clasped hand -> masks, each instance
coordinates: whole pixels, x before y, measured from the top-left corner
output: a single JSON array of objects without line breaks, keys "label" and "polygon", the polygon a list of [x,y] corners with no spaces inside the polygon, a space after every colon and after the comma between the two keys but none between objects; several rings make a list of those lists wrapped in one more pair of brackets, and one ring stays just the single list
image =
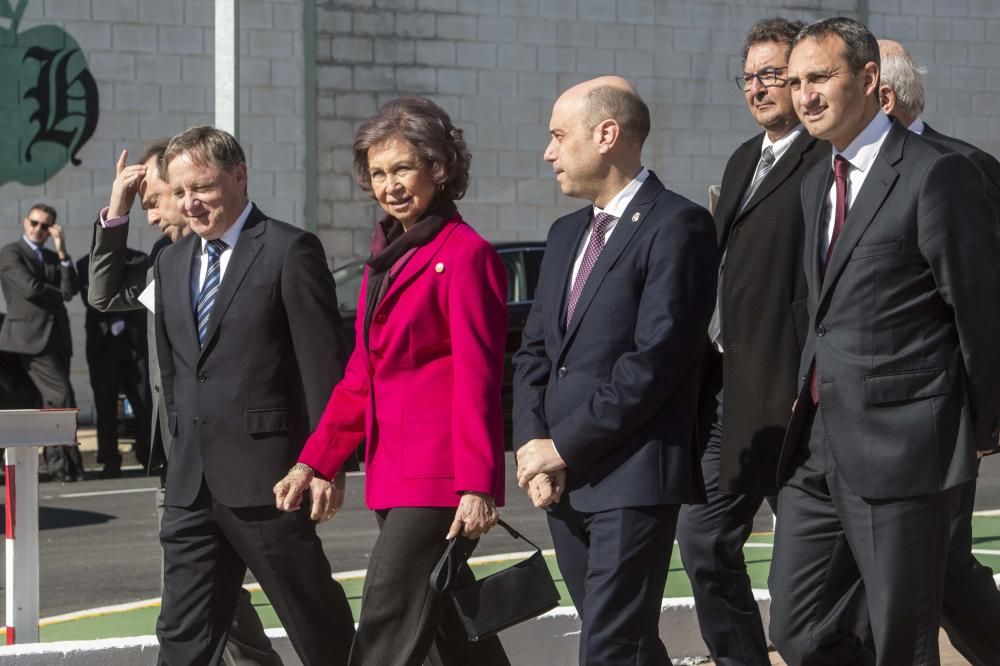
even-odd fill
[{"label": "clasped hand", "polygon": [[290,512],[299,510],[307,488],[311,499],[310,519],[321,523],[332,518],[343,505],[346,488],[346,473],[342,471],[337,474],[333,482],[326,481],[305,470],[293,468],[273,488],[277,509]]}]

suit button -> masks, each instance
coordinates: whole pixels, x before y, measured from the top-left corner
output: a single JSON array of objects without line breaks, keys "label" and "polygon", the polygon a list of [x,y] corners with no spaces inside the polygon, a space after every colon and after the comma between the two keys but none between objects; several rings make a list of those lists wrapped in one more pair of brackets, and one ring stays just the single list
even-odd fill
[{"label": "suit button", "polygon": [[824,326],[820,325],[818,325],[815,330],[817,337],[822,337],[826,334],[826,330]]},{"label": "suit button", "polygon": [[207,375],[204,373],[199,373],[197,376],[198,381],[201,383],[205,383],[207,380]]},{"label": "suit button", "polygon": [[199,423],[199,419],[198,417],[194,417],[193,419],[193,423],[194,425],[198,425]]},{"label": "suit button", "polygon": [[560,378],[564,378],[568,375],[568,371],[566,367],[562,366],[564,367],[560,367],[557,371],[557,376]]}]

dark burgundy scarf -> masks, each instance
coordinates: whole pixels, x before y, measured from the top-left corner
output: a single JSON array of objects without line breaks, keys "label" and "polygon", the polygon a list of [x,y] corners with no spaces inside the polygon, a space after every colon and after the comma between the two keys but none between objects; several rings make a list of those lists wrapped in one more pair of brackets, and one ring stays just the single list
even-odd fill
[{"label": "dark burgundy scarf", "polygon": [[421,218],[405,233],[401,222],[388,215],[377,223],[371,245],[372,256],[366,262],[369,270],[366,294],[366,307],[364,325],[365,342],[367,347],[369,330],[374,311],[387,292],[392,282],[419,247],[426,245],[434,239],[448,221],[457,215],[457,208],[452,200],[441,201],[435,200]]}]

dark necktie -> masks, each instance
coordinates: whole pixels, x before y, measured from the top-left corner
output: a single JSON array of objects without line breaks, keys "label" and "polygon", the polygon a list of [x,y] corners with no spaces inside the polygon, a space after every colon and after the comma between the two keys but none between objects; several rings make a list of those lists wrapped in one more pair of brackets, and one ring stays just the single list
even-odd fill
[{"label": "dark necktie", "polygon": [[[846,218],[846,205],[847,177],[851,166],[849,162],[839,154],[834,160],[835,196],[835,207],[832,233],[823,264],[821,268],[821,275],[825,275],[825,271],[833,252],[834,246],[843,228]],[[819,404],[819,396],[816,367],[814,361],[810,377],[810,394],[814,404]]]},{"label": "dark necktie", "polygon": [[222,240],[217,239],[208,241],[205,248],[208,259],[208,263],[205,280],[199,294],[195,311],[199,342],[203,346],[207,330],[209,320],[221,280],[220,256],[227,246]]},{"label": "dark necktie", "polygon": [[[718,273],[716,306],[709,324],[708,333],[710,340],[715,348],[721,353],[723,351],[722,339],[721,305],[724,271],[727,253],[727,248],[721,258]],[[763,150],[753,178],[744,196],[737,215],[745,208],[776,161],[772,146],[767,146]]]},{"label": "dark necktie", "polygon": [[580,266],[568,297],[566,323],[567,329],[572,319],[575,309],[588,277],[599,257],[605,244],[605,235],[609,224],[617,218],[609,214],[602,212],[595,215],[589,240]]}]

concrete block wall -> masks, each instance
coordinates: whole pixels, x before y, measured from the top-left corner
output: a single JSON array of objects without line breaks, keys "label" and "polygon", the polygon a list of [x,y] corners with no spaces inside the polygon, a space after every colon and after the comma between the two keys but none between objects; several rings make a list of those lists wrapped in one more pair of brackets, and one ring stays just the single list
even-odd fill
[{"label": "concrete block wall", "polygon": [[[81,166],[67,165],[42,186],[28,187],[13,182],[0,186],[0,244],[10,243],[21,236],[21,222],[31,205],[42,200],[54,205],[67,232],[68,249],[75,261],[89,251],[92,224],[99,210],[107,204],[117,156],[124,147],[137,159],[147,141],[176,133],[194,124],[212,123],[214,106],[214,4],[212,0],[30,0],[20,27],[21,31],[40,25],[57,25],[70,34],[81,46],[99,90],[99,121],[94,135],[80,152]],[[240,1],[241,140],[250,163],[250,196],[273,216],[300,225],[305,223],[305,56],[303,46],[303,2],[296,0]],[[69,303],[74,337],[73,379],[83,422],[92,418],[92,401],[84,352],[83,305],[78,298]],[[160,233],[146,226],[144,213],[135,205],[131,245],[148,251]],[[0,297],[0,310],[6,309]]]},{"label": "concrete block wall", "polygon": [[464,131],[473,154],[471,188],[459,209],[479,231],[492,240],[543,239],[553,219],[583,204],[562,196],[541,155],[548,140],[547,127],[551,105],[557,95],[577,81],[614,72],[633,80],[652,109],[653,125],[643,159],[672,188],[700,203],[707,203],[707,188],[720,181],[725,162],[737,145],[757,131],[733,78],[742,68],[740,57],[745,31],[759,18],[780,15],[807,21],[838,14],[867,19],[876,35],[896,38],[908,45],[929,66],[927,120],[940,129],[1000,153],[1000,3],[995,0],[799,0],[738,2],[658,0],[319,0],[316,5],[319,230],[332,260],[339,262],[367,254],[371,227],[379,212],[350,180],[353,129],[380,104],[399,94],[424,94],[438,101]]}]

